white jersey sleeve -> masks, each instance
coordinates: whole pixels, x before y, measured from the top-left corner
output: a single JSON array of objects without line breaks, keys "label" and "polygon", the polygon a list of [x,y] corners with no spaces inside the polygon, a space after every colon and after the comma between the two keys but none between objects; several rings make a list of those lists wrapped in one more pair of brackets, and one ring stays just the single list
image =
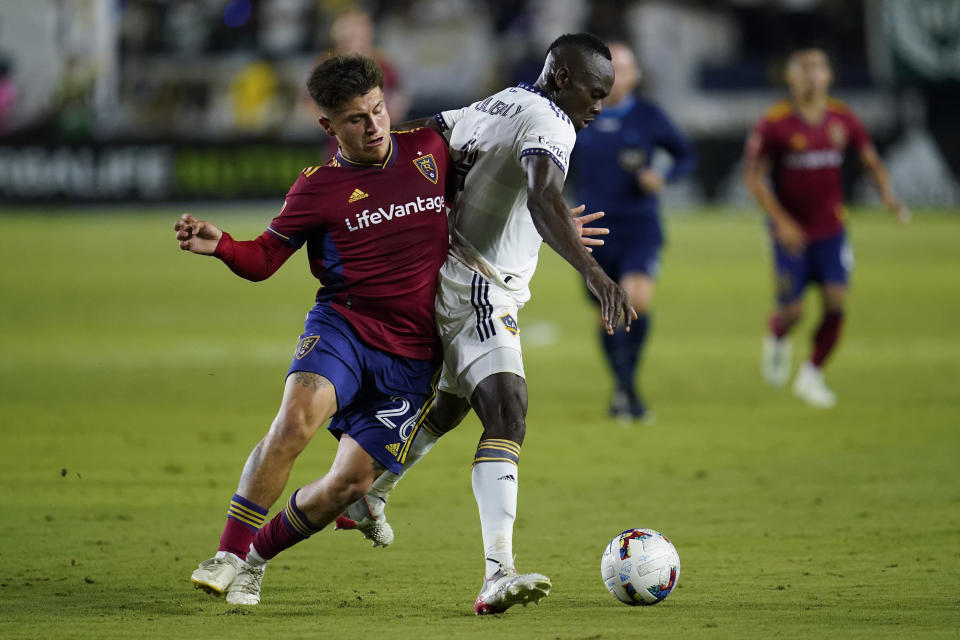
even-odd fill
[{"label": "white jersey sleeve", "polygon": [[520,157],[531,155],[545,155],[551,158],[566,176],[569,166],[569,160],[575,141],[575,132],[566,115],[561,112],[552,103],[548,103],[554,116],[532,114],[527,120],[523,139],[520,142]]},{"label": "white jersey sleeve", "polygon": [[439,125],[443,136],[449,142],[453,133],[453,129],[457,123],[461,121],[469,107],[464,107],[459,109],[449,110],[437,113],[434,118]]}]

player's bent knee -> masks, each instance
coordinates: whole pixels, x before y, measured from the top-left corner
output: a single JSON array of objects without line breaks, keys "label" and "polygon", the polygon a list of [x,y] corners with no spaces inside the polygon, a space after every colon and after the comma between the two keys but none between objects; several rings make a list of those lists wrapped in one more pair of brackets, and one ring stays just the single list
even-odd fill
[{"label": "player's bent knee", "polygon": [[782,322],[789,324],[794,324],[801,319],[803,311],[802,303],[791,303],[781,306],[778,310],[778,314]]},{"label": "player's bent knee", "polygon": [[627,290],[629,302],[636,312],[640,315],[646,314],[650,306],[652,299],[652,293],[650,287],[635,287]]},{"label": "player's bent knee", "polygon": [[846,300],[846,288],[838,286],[827,286],[824,291],[824,306],[827,311],[834,312],[843,312]]},{"label": "player's bent knee", "polygon": [[510,375],[522,382],[518,384],[492,384],[483,388],[479,387],[475,392],[473,403],[475,410],[483,425],[485,437],[496,437],[510,439],[520,443],[525,432],[525,419],[527,404],[527,398],[525,382],[522,378]]}]

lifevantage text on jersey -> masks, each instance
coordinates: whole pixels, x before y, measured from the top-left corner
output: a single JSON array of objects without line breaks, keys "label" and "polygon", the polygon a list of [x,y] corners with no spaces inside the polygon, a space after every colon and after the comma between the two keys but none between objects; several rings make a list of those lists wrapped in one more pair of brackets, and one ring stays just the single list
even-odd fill
[{"label": "lifevantage text on jersey", "polygon": [[427,198],[418,197],[413,201],[403,204],[391,204],[389,208],[380,207],[374,211],[366,209],[359,213],[355,214],[355,224],[348,218],[344,219],[348,230],[352,232],[398,218],[428,211],[436,211],[443,212],[445,205],[445,197],[441,195]]}]

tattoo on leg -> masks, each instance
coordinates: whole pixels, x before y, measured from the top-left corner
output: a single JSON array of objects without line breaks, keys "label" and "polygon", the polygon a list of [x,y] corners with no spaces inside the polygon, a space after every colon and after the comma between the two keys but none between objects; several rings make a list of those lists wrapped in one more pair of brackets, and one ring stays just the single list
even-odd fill
[{"label": "tattoo on leg", "polygon": [[323,388],[331,386],[331,383],[324,377],[314,373],[300,371],[293,374],[296,383],[306,388],[311,388],[313,392],[316,392]]}]

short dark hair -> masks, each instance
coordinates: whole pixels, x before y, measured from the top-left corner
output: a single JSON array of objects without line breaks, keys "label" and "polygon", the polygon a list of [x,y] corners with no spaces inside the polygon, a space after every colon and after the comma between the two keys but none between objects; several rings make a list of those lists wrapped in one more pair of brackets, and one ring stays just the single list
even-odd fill
[{"label": "short dark hair", "polygon": [[563,34],[551,43],[547,51],[548,54],[555,49],[564,46],[574,46],[583,50],[595,52],[608,60],[612,59],[610,51],[606,44],[598,37],[590,33],[583,32],[572,34]]},{"label": "short dark hair", "polygon": [[307,82],[307,88],[312,98],[321,109],[334,112],[352,99],[366,94],[375,88],[383,88],[383,74],[381,68],[372,57],[356,53],[349,53],[332,56],[314,68]]}]

